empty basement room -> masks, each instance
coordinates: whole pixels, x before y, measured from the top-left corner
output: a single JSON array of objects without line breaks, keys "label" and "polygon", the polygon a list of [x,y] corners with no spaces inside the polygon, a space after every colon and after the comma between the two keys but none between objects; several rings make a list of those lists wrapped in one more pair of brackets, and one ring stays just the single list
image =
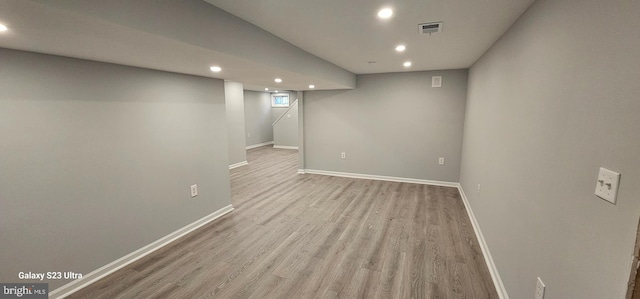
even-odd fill
[{"label": "empty basement room", "polygon": [[637,237],[640,214],[640,34],[640,2],[635,0],[339,1],[248,0],[114,1],[0,0],[0,298],[35,298],[458,298],[567,299],[640,298]]}]

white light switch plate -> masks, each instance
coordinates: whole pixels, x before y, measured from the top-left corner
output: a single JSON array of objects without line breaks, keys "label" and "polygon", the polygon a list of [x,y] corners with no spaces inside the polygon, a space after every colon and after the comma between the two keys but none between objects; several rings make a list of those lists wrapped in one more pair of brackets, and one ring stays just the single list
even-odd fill
[{"label": "white light switch plate", "polygon": [[618,189],[620,177],[620,173],[615,172],[601,167],[599,171],[598,178],[596,183],[596,187],[595,194],[599,197],[608,201],[614,204],[616,203]]}]

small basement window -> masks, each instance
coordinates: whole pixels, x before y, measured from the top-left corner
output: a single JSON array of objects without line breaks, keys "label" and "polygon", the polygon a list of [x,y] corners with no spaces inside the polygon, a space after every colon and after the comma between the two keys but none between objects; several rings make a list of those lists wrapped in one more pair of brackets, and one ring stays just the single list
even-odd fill
[{"label": "small basement window", "polygon": [[289,107],[289,94],[272,94],[271,97],[271,101],[272,107]]}]

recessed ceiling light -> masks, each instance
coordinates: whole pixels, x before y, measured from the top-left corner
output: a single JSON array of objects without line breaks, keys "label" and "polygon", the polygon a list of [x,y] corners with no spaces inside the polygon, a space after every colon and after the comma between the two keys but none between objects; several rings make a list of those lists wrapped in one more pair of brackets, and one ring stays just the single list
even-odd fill
[{"label": "recessed ceiling light", "polygon": [[275,89],[275,93],[278,93],[280,91],[276,90]]},{"label": "recessed ceiling light", "polygon": [[280,78],[276,78],[274,81],[277,83],[281,83],[282,81],[282,79]]},{"label": "recessed ceiling light", "polygon": [[396,46],[395,50],[398,52],[402,52],[406,50],[406,46],[404,45],[400,45]]},{"label": "recessed ceiling light", "polygon": [[310,90],[311,89],[314,89],[315,87],[315,85],[311,84],[313,85],[309,85]]},{"label": "recessed ceiling light", "polygon": [[8,27],[6,25],[2,24],[0,24],[0,32],[7,31],[8,29]]},{"label": "recessed ceiling light", "polygon": [[210,70],[213,72],[220,72],[222,70],[221,67],[217,66],[214,66],[210,67]]},{"label": "recessed ceiling light", "polygon": [[265,88],[265,91],[269,91],[269,88]]},{"label": "recessed ceiling light", "polygon": [[403,65],[406,67],[409,67],[413,64],[409,61],[406,62],[405,61]]},{"label": "recessed ceiling light", "polygon": [[379,18],[386,19],[390,18],[393,14],[393,10],[389,8],[382,8],[377,14]]}]

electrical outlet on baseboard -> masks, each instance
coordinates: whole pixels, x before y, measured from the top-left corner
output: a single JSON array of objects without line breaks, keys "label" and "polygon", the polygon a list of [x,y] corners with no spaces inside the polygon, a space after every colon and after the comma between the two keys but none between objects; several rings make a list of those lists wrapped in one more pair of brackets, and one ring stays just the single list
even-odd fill
[{"label": "electrical outlet on baseboard", "polygon": [[537,280],[537,282],[535,294],[535,299],[544,299],[545,287],[545,286],[540,277],[538,277]]}]

